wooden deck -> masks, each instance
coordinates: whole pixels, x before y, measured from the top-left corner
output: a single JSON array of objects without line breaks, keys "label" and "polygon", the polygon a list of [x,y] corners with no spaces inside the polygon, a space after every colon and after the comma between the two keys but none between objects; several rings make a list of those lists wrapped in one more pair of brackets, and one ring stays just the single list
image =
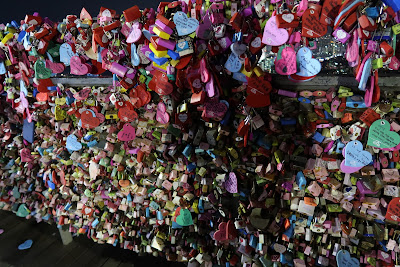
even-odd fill
[{"label": "wooden deck", "polygon": [[[0,211],[0,228],[4,229],[4,233],[0,235],[0,267],[21,266],[38,266],[42,267],[53,266],[61,267],[68,266],[72,266],[77,267],[82,266],[125,267],[132,266],[139,267],[144,266],[148,267],[155,266],[185,266],[185,264],[173,262],[169,262],[162,258],[147,256],[139,257],[136,253],[109,245],[101,245],[90,240],[85,236],[75,237],[73,242],[65,246],[62,244],[59,232],[55,225],[50,225],[46,223],[37,223],[33,220],[28,220],[21,218],[10,212],[4,211]],[[20,251],[17,247],[27,239],[33,239],[33,246],[27,250]]]}]

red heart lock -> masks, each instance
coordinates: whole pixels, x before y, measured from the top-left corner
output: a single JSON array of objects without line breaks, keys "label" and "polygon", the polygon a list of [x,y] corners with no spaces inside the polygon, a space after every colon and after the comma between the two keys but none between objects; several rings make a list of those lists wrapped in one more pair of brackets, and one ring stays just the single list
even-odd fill
[{"label": "red heart lock", "polygon": [[320,22],[321,23],[325,25],[333,26],[334,22],[334,20],[338,14],[339,9],[341,5],[342,0],[325,0],[323,4],[322,9],[321,15]]},{"label": "red heart lock", "polygon": [[298,27],[299,23],[299,20],[296,14],[294,13],[285,13],[283,14],[278,14],[276,17],[276,21],[278,28],[294,28]]},{"label": "red heart lock", "polygon": [[247,89],[247,93],[246,104],[250,106],[255,108],[260,107],[264,107],[270,105],[270,97],[269,93],[271,92],[272,88],[270,82],[264,80],[264,77],[253,77],[249,79]]},{"label": "red heart lock", "polygon": [[138,118],[138,114],[133,110],[128,107],[123,108],[119,109],[118,113],[118,117],[122,120],[121,121],[127,122],[131,122]]},{"label": "red heart lock", "polygon": [[[154,91],[158,93],[160,95],[168,95],[172,93],[173,91],[173,84],[170,83],[166,73],[164,73],[160,71],[155,71],[153,77],[152,81],[156,78],[154,86],[155,87]],[[149,84],[149,89],[150,87],[150,82]]]},{"label": "red heart lock", "polygon": [[81,114],[81,118],[82,126],[83,128],[87,128],[91,129],[96,127],[100,125],[100,120],[96,117],[93,116],[92,112],[91,112],[87,110]]},{"label": "red heart lock", "polygon": [[46,60],[46,68],[48,68],[52,70],[52,73],[62,73],[64,71],[65,67],[66,66],[62,63],[56,63],[51,61],[47,59]]},{"label": "red heart lock", "polygon": [[188,65],[192,58],[192,55],[188,55],[183,57],[182,56],[179,60],[179,63],[174,67],[179,70],[184,68]]},{"label": "red heart lock", "polygon": [[218,227],[219,230],[215,232],[213,236],[214,240],[221,242],[226,241],[228,239],[227,232],[227,223],[225,222],[221,222]]},{"label": "red heart lock", "polygon": [[321,24],[320,21],[319,14],[318,10],[309,8],[311,9],[306,10],[302,18],[302,35],[303,37],[316,38],[324,36],[327,32],[327,25]]},{"label": "red heart lock", "polygon": [[391,200],[387,208],[387,212],[386,213],[385,218],[392,221],[400,222],[400,198],[398,197],[396,197]]},{"label": "red heart lock", "polygon": [[102,63],[92,59],[91,61],[92,65],[91,68],[92,66],[90,73],[93,74],[98,75],[104,73],[106,70],[102,68]]},{"label": "red heart lock", "polygon": [[46,79],[42,79],[38,80],[39,83],[37,88],[39,92],[44,93],[48,92],[48,87],[54,86],[54,84],[52,82],[50,78]]}]

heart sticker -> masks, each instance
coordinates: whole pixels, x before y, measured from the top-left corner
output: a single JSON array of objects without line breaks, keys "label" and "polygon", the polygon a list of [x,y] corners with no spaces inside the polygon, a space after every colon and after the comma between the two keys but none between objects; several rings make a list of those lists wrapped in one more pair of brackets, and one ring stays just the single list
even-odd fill
[{"label": "heart sticker", "polygon": [[267,81],[265,81],[263,77],[259,77],[255,78],[253,77],[249,79],[247,87],[247,94],[246,101],[247,105],[248,105],[255,108],[260,107],[264,107],[270,105],[270,97],[269,93],[271,92],[272,88],[271,84]]},{"label": "heart sticker", "polygon": [[[176,223],[180,225],[181,226],[188,226],[193,225],[192,215],[188,209],[180,209],[180,213],[176,218]],[[179,209],[178,207],[177,211]]]},{"label": "heart sticker", "polygon": [[166,111],[166,105],[162,102],[160,102],[157,107],[156,119],[159,123],[166,124],[169,122],[170,117],[168,113]]},{"label": "heart sticker", "polygon": [[398,197],[394,198],[392,198],[392,199],[389,203],[385,217],[387,219],[393,221],[400,222],[400,198]]},{"label": "heart sticker", "polygon": [[130,141],[135,139],[136,137],[136,133],[135,128],[128,123],[124,124],[123,128],[117,135],[119,140],[124,141]]},{"label": "heart sticker", "polygon": [[81,114],[81,118],[82,126],[83,128],[87,128],[92,129],[100,125],[100,120],[96,117],[95,117],[91,111],[87,110],[86,110]]},{"label": "heart sticker", "polygon": [[50,69],[52,72],[53,73],[62,73],[64,71],[65,67],[66,66],[62,63],[55,63],[47,59],[46,62],[46,68]]},{"label": "heart sticker", "polygon": [[176,12],[173,18],[173,20],[176,26],[177,31],[179,36],[183,36],[188,35],[192,33],[197,29],[199,25],[199,21],[193,18],[188,18],[186,14],[181,11],[177,11],[179,12]]},{"label": "heart sticker", "polygon": [[69,43],[65,43],[60,46],[59,54],[60,52],[60,62],[64,63],[66,67],[70,65],[70,61],[73,56],[78,56],[77,54],[73,52],[71,45]]},{"label": "heart sticker", "polygon": [[289,38],[289,34],[287,30],[282,28],[278,28],[276,21],[276,16],[272,16],[267,22],[265,26],[262,41],[265,44],[273,46],[279,46],[287,42]]},{"label": "heart sticker", "polygon": [[305,11],[302,18],[302,35],[303,37],[316,38],[324,36],[327,32],[327,25],[320,23],[319,13],[315,10],[310,8]]},{"label": "heart sticker", "polygon": [[237,178],[234,172],[230,172],[228,176],[228,179],[226,180],[224,185],[226,190],[230,193],[237,193],[238,191],[237,185],[238,186],[237,182]]},{"label": "heart sticker", "polygon": [[70,73],[76,75],[85,75],[89,73],[89,69],[87,64],[82,63],[82,59],[78,56],[72,56],[70,60]]},{"label": "heart sticker", "polygon": [[310,49],[306,47],[303,47],[298,50],[297,55],[298,68],[299,72],[296,73],[296,75],[306,77],[308,77],[316,75],[321,71],[321,63],[316,59],[312,58],[312,53]]},{"label": "heart sticker", "polygon": [[337,253],[336,258],[336,259],[338,267],[356,267],[360,266],[360,265],[359,261],[355,258],[351,257],[350,253],[348,251],[344,250],[341,250]]},{"label": "heart sticker", "polygon": [[225,66],[225,68],[231,72],[238,72],[240,71],[242,67],[242,63],[239,57],[235,53],[231,53],[226,62],[224,66]]},{"label": "heart sticker", "polygon": [[391,148],[395,147],[400,144],[400,135],[395,132],[391,131],[390,130],[390,123],[385,120],[381,119],[374,122],[369,129],[368,140],[367,144],[374,147],[379,148]]},{"label": "heart sticker", "polygon": [[276,61],[275,64],[275,69],[278,74],[283,75],[287,75],[294,74],[297,72],[297,68],[296,55],[295,50],[290,46],[288,47],[283,48],[281,56],[282,56],[282,58]]},{"label": "heart sticker", "polygon": [[78,141],[77,137],[73,134],[72,134],[67,137],[66,146],[66,148],[72,151],[77,151],[81,149],[82,149],[82,144]]},{"label": "heart sticker", "polygon": [[40,79],[46,79],[50,78],[52,73],[51,69],[46,68],[46,63],[42,60],[38,59],[34,64],[35,78]]}]

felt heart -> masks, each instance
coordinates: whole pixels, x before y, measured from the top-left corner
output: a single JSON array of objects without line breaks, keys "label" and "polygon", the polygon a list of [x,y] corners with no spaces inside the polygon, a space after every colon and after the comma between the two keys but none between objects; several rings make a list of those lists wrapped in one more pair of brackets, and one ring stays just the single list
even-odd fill
[{"label": "felt heart", "polygon": [[336,258],[336,259],[338,267],[356,267],[360,266],[360,265],[359,261],[355,258],[351,257],[350,253],[348,251],[344,250],[341,250],[337,253]]},{"label": "felt heart", "polygon": [[26,241],[18,246],[18,249],[21,250],[25,250],[31,248],[31,247],[33,243],[33,241],[31,240],[26,240]]},{"label": "felt heart", "polygon": [[278,28],[276,20],[276,16],[272,16],[267,22],[264,29],[262,41],[265,44],[273,46],[279,46],[285,43],[286,43],[289,38],[289,35],[287,30],[282,28]]},{"label": "felt heart", "polygon": [[296,73],[297,71],[296,54],[294,50],[290,45],[289,47],[287,47],[283,48],[281,56],[282,56],[282,58],[275,62],[275,69],[278,74],[284,75],[288,75]]},{"label": "felt heart", "polygon": [[238,191],[237,185],[238,186],[237,182],[237,178],[234,172],[230,172],[228,176],[228,179],[226,180],[224,185],[226,190],[230,193],[237,193]]},{"label": "felt heart", "polygon": [[226,62],[224,66],[225,66],[225,68],[231,72],[239,72],[242,67],[242,63],[239,57],[235,53],[231,53]]},{"label": "felt heart", "polygon": [[127,122],[131,122],[138,118],[138,114],[132,109],[128,107],[123,108],[119,109],[118,114],[118,116],[122,121]]},{"label": "felt heart", "polygon": [[126,40],[127,43],[132,43],[136,42],[140,39],[142,35],[142,31],[141,30],[142,26],[138,21],[134,22],[131,28],[131,31],[129,35]]},{"label": "felt heart", "polygon": [[218,229],[215,233],[214,231],[213,239],[220,242],[225,241],[228,239],[227,232],[227,223],[225,222],[221,222],[218,227]]},{"label": "felt heart", "polygon": [[82,126],[83,128],[87,128],[92,129],[100,125],[100,120],[96,117],[93,114],[93,113],[88,110],[86,110],[81,114],[81,118]]},{"label": "felt heart", "polygon": [[243,44],[240,44],[236,42],[234,43],[230,46],[232,52],[234,53],[238,56],[242,55],[243,54],[247,51],[247,45]]},{"label": "felt heart", "polygon": [[64,71],[65,67],[66,66],[62,63],[55,63],[49,60],[46,60],[46,67],[50,69],[52,72],[53,73],[62,73]]},{"label": "felt heart", "polygon": [[392,199],[389,203],[385,217],[387,219],[393,221],[400,222],[400,198],[398,197],[394,198],[392,198]]},{"label": "felt heart", "polygon": [[226,113],[228,109],[228,106],[223,102],[213,101],[209,101],[204,104],[203,116],[207,118],[213,119],[218,121],[222,119]]},{"label": "felt heart", "polygon": [[253,77],[249,79],[247,87],[247,94],[246,101],[247,105],[248,105],[255,108],[258,107],[264,107],[270,105],[270,97],[269,93],[271,92],[272,88],[271,84],[267,81],[265,81],[263,77]]},{"label": "felt heart", "polygon": [[176,12],[173,18],[173,20],[176,26],[177,31],[179,36],[182,36],[187,35],[193,33],[197,29],[199,25],[199,21],[193,18],[188,18],[186,14],[181,11],[177,11],[179,12]]},{"label": "felt heart", "polygon": [[346,145],[345,150],[345,164],[346,166],[355,167],[363,167],[369,164],[372,160],[372,155],[367,151],[363,150],[363,146],[361,142],[357,141],[351,141]]},{"label": "felt heart", "polygon": [[309,9],[304,12],[302,19],[302,35],[303,37],[316,38],[324,36],[327,32],[327,25],[320,23],[319,13],[315,10],[313,9]]},{"label": "felt heart", "polygon": [[372,123],[371,127],[369,129],[368,140],[367,144],[374,147],[379,148],[390,148],[395,147],[400,144],[400,135],[393,131],[390,131],[390,123],[385,120],[381,119]]},{"label": "felt heart", "polygon": [[70,73],[76,75],[85,75],[89,73],[89,69],[87,64],[84,64],[79,56],[72,56],[70,60]]},{"label": "felt heart", "polygon": [[136,135],[135,128],[128,123],[124,124],[123,128],[118,134],[118,139],[122,141],[130,141],[135,139],[136,137]]},{"label": "felt heart", "polygon": [[321,71],[321,64],[317,59],[313,59],[312,57],[312,53],[310,49],[306,47],[303,47],[298,50],[297,55],[298,69],[299,72],[296,73],[296,75],[306,77],[308,77],[316,75]]},{"label": "felt heart", "polygon": [[23,217],[23,218],[29,215],[30,213],[29,209],[27,208],[25,204],[21,204],[18,208],[17,212],[16,213],[17,216],[19,217]]},{"label": "felt heart", "polygon": [[71,45],[68,43],[63,43],[60,47],[59,53],[60,55],[60,62],[64,63],[66,67],[70,65],[70,61],[73,56],[78,56],[77,54],[73,52]]},{"label": "felt heart", "polygon": [[81,149],[82,149],[82,144],[79,142],[78,141],[77,137],[73,134],[72,134],[67,137],[66,146],[66,148],[72,151],[77,151]]},{"label": "felt heart", "polygon": [[159,123],[166,124],[169,122],[170,117],[168,113],[166,111],[166,105],[162,102],[160,102],[157,107],[156,119]]},{"label": "felt heart", "polygon": [[50,69],[46,68],[46,65],[44,61],[39,59],[34,63],[35,78],[40,79],[47,79],[51,77],[52,72]]},{"label": "felt heart", "polygon": [[176,215],[176,223],[180,225],[181,226],[188,226],[193,225],[192,215],[188,209],[182,209],[181,208],[180,213],[177,217]]}]

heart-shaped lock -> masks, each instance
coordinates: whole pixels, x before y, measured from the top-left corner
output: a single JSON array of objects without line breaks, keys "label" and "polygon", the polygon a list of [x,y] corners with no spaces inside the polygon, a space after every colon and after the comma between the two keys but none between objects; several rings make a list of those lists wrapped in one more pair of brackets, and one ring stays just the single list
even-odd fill
[{"label": "heart-shaped lock", "polygon": [[60,55],[60,60],[65,66],[69,66],[70,64],[70,59],[74,56],[78,56],[73,50],[70,44],[68,43],[63,43],[60,47],[59,53]]},{"label": "heart-shaped lock", "polygon": [[51,69],[46,68],[46,63],[42,60],[37,60],[34,65],[35,75],[36,78],[39,79],[46,79],[50,78],[52,73]]},{"label": "heart-shaped lock", "polygon": [[298,66],[298,71],[296,75],[304,77],[309,77],[314,76],[320,72],[321,70],[321,63],[316,59],[312,58],[312,53],[310,49],[306,47],[303,47],[298,50],[296,58],[299,65]]},{"label": "heart-shaped lock", "polygon": [[279,46],[287,42],[289,38],[289,36],[288,31],[284,29],[278,28],[276,18],[276,16],[272,16],[267,22],[265,26],[262,41],[265,44],[273,46]]},{"label": "heart-shaped lock", "polygon": [[176,26],[177,31],[179,36],[183,36],[188,35],[192,33],[197,29],[199,25],[199,21],[193,18],[188,18],[186,14],[181,11],[177,11],[179,12],[176,12],[173,18],[173,20]]},{"label": "heart-shaped lock", "polygon": [[306,10],[302,18],[302,35],[303,37],[316,38],[324,36],[327,32],[327,26],[324,24],[320,23],[319,13],[318,10],[310,8],[310,9]]},{"label": "heart-shaped lock", "polygon": [[270,105],[270,95],[269,95],[272,89],[271,85],[268,81],[264,80],[264,77],[251,77],[248,82],[247,89],[247,91],[246,104],[250,106],[255,108],[264,107]]},{"label": "heart-shaped lock", "polygon": [[157,106],[156,120],[160,123],[165,124],[167,124],[169,121],[170,117],[168,113],[166,111],[166,105],[162,102],[160,102]]},{"label": "heart-shaped lock", "polygon": [[275,69],[278,74],[283,75],[288,75],[293,74],[297,72],[297,69],[296,54],[294,50],[290,45],[289,47],[285,47],[282,51],[281,55],[281,59],[277,60],[275,63]]},{"label": "heart-shaped lock", "polygon": [[94,115],[91,110],[86,110],[82,112],[81,117],[82,127],[92,129],[100,125],[100,120],[96,117]]},{"label": "heart-shaped lock", "polygon": [[85,75],[89,73],[89,69],[88,64],[82,63],[82,59],[78,56],[72,56],[70,60],[70,70],[71,74],[80,75]]}]

